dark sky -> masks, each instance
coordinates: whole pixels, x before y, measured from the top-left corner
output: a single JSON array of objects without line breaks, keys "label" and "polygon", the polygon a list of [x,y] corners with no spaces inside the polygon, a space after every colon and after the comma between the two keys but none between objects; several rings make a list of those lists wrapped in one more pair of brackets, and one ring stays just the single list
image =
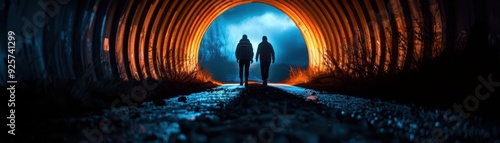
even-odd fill
[{"label": "dark sky", "polygon": [[[307,66],[308,62],[308,56],[305,42],[301,32],[292,20],[288,16],[278,9],[269,5],[260,3],[250,3],[231,8],[216,18],[209,28],[208,32],[213,29],[218,25],[226,36],[220,38],[226,43],[225,47],[220,50],[228,54],[229,61],[237,61],[233,55],[238,42],[241,38],[243,34],[247,34],[248,37],[253,46],[255,53],[258,45],[262,40],[262,36],[267,36],[269,42],[273,45],[276,55],[276,64],[296,66],[296,65]],[[203,45],[199,50],[203,50]],[[205,36],[203,40],[207,39],[205,34]],[[281,72],[276,70],[275,70],[277,72]]]}]

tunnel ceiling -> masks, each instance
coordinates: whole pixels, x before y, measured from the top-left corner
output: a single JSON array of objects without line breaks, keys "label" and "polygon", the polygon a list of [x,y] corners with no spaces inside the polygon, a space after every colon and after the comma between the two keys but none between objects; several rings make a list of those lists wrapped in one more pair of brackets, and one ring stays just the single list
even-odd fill
[{"label": "tunnel ceiling", "polygon": [[[77,1],[64,0],[44,2],[33,4],[26,0],[21,0],[16,3],[7,2],[8,19],[12,16],[25,18],[23,20],[7,23],[8,28],[21,33],[18,39],[24,43],[18,46],[20,54],[35,55],[33,59],[26,60],[25,70],[32,74],[25,77],[53,77],[59,79],[73,78],[88,74],[100,78],[118,75],[124,80],[150,78],[158,79],[168,73],[164,71],[189,71],[196,67],[199,47],[204,33],[215,18],[227,10],[236,6],[252,2],[259,2],[271,5],[281,10],[294,21],[304,36],[308,49],[310,69],[324,70],[324,55],[328,54],[336,60],[340,68],[353,64],[370,63],[377,66],[381,72],[388,72],[404,68],[414,68],[422,61],[434,58],[440,54],[444,47],[453,45],[459,31],[468,29],[475,17],[477,9],[461,9],[470,5],[479,5],[473,1],[457,0],[451,2],[440,0],[181,0],[99,0]],[[486,7],[499,3],[493,0],[484,2],[479,6]],[[352,55],[362,56],[365,62],[353,61]],[[489,7],[489,11],[499,11]],[[498,28],[489,29],[498,32]],[[458,23],[452,27],[450,23]]]}]

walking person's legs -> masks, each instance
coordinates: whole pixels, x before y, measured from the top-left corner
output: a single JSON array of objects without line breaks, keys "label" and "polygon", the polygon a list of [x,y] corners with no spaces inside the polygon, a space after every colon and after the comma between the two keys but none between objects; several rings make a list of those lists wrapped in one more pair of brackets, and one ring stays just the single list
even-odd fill
[{"label": "walking person's legs", "polygon": [[250,61],[246,60],[244,64],[245,64],[245,87],[248,87],[248,85],[249,71]]},{"label": "walking person's legs", "polygon": [[242,60],[240,60],[239,63],[239,71],[240,85],[243,85],[243,68],[244,64]]},{"label": "walking person's legs", "polygon": [[261,62],[261,74],[264,86],[265,85],[267,85],[267,81],[269,76],[269,72],[270,62]]},{"label": "walking person's legs", "polygon": [[265,67],[263,62],[260,63],[261,77],[264,85],[265,80],[266,82],[265,71]]}]

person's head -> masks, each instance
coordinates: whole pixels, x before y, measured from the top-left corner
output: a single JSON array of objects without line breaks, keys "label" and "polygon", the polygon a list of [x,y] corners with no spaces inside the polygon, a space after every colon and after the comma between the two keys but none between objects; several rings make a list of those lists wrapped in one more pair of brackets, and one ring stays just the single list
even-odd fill
[{"label": "person's head", "polygon": [[247,35],[245,34],[243,34],[242,39],[247,39]]},{"label": "person's head", "polygon": [[267,36],[263,36],[262,39],[263,41],[267,41]]}]

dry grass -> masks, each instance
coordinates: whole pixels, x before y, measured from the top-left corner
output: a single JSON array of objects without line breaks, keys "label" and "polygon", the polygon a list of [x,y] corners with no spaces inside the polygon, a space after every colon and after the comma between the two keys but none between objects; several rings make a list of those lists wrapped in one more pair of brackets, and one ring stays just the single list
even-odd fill
[{"label": "dry grass", "polygon": [[197,68],[201,70],[198,70],[198,73],[196,73],[196,80],[207,83],[208,82],[210,82],[217,85],[222,85],[222,82],[214,80],[213,77],[213,76],[208,70],[201,68],[198,64]]},{"label": "dry grass", "polygon": [[313,78],[315,78],[316,73],[311,69],[309,68],[305,69],[297,67],[290,67],[289,72],[290,70],[290,77],[284,81],[284,83],[292,85],[303,84],[301,83],[306,83],[310,82]]}]

